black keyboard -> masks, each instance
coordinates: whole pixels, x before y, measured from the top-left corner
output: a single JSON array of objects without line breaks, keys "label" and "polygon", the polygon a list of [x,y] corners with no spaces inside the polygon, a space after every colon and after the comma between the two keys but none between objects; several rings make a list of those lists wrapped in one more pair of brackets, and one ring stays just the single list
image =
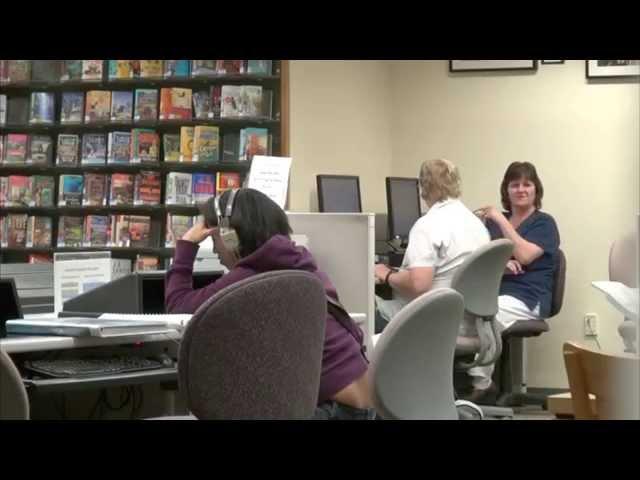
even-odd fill
[{"label": "black keyboard", "polygon": [[165,367],[161,362],[140,357],[134,356],[121,356],[123,357],[100,358],[66,359],[26,361],[24,365],[26,369],[41,375],[49,377],[66,378],[110,375],[123,373],[152,370]]}]

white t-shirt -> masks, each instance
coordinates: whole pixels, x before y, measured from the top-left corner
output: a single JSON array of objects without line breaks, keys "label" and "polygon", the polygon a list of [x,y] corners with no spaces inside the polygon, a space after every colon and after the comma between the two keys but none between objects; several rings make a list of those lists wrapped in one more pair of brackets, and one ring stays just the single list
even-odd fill
[{"label": "white t-shirt", "polygon": [[[449,199],[435,203],[413,226],[409,235],[408,246],[400,268],[405,270],[418,267],[434,267],[434,276],[431,289],[449,287],[457,266],[461,265],[466,257],[475,250],[490,241],[489,233],[483,223],[458,199]],[[410,300],[400,296],[398,292],[394,292],[394,300],[376,299],[377,306],[384,317],[390,319]]]}]

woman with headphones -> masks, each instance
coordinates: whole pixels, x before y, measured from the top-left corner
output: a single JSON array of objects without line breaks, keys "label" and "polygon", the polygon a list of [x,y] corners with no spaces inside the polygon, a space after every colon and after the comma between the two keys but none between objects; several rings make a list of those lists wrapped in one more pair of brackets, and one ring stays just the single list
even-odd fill
[{"label": "woman with headphones", "polygon": [[[236,190],[229,190],[207,202],[204,212],[204,222],[197,223],[176,242],[174,261],[167,274],[165,298],[167,313],[191,313],[221,289],[251,276],[270,271],[288,269],[301,270],[313,273],[324,284],[329,306],[326,324],[319,396],[315,419],[372,419],[375,415],[371,405],[367,372],[368,362],[364,354],[362,332],[339,305],[339,299],[335,288],[325,273],[319,269],[307,248],[296,246],[289,236],[292,232],[285,212],[271,199],[257,190],[244,188]],[[192,281],[193,266],[200,242],[211,235],[214,242],[214,249],[229,272],[208,286],[193,290]]]}]

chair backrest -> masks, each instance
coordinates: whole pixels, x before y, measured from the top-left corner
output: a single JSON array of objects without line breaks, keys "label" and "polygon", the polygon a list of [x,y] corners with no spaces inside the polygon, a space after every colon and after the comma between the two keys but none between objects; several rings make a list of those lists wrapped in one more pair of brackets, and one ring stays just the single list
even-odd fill
[{"label": "chair backrest", "polygon": [[490,242],[477,249],[467,257],[455,273],[452,279],[451,287],[463,295],[465,310],[472,315],[485,318],[495,316],[498,311],[498,298],[501,280],[507,263],[513,252],[513,243],[507,239],[498,239]]},{"label": "chair backrest", "polygon": [[430,291],[418,297],[404,307],[382,332],[374,350],[370,367],[371,375],[372,397],[378,414],[387,419],[458,419],[454,401],[453,378],[453,364],[457,333],[462,320],[464,309],[462,296],[452,289],[442,288]]},{"label": "chair backrest", "polygon": [[551,305],[549,316],[548,319],[558,314],[562,307],[565,289],[566,267],[566,257],[564,252],[559,248],[556,257],[553,277],[553,281]]},{"label": "chair backrest", "polygon": [[632,288],[638,287],[638,239],[635,234],[630,233],[615,241],[611,246],[609,256],[609,280],[620,282]]},{"label": "chair backrest", "polygon": [[323,285],[312,273],[298,271],[284,270],[260,274],[238,282],[218,292],[197,310],[184,332],[179,353],[178,373],[180,389],[186,399],[187,408],[199,419],[305,419],[313,416],[318,399],[327,310],[327,302]]},{"label": "chair backrest", "polygon": [[[640,419],[640,400],[639,396],[640,386],[640,361],[639,357],[612,355],[590,350],[571,342],[566,342],[563,346],[564,361],[570,386],[575,419]],[[596,412],[592,412],[588,394],[596,395]]]},{"label": "chair backrest", "polygon": [[29,418],[29,403],[27,393],[20,374],[13,362],[7,353],[0,349],[0,420],[25,420]]}]

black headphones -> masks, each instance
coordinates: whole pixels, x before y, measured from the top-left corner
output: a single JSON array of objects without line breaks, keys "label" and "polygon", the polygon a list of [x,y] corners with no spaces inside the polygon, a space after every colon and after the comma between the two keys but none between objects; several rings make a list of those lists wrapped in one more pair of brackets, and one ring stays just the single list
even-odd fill
[{"label": "black headphones", "polygon": [[230,225],[230,221],[232,214],[236,195],[239,189],[232,189],[227,201],[224,214],[222,212],[220,208],[220,198],[222,194],[215,197],[214,204],[218,221],[219,232],[224,245],[228,250],[236,252],[239,248],[239,239],[235,230]]}]

